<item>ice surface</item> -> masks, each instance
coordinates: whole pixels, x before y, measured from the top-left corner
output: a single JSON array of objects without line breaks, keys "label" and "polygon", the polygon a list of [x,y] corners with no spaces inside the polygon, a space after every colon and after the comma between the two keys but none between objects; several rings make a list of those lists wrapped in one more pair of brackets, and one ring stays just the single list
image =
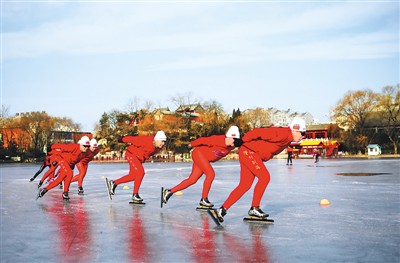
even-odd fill
[{"label": "ice surface", "polygon": [[[286,166],[286,160],[273,160],[265,163],[271,174],[271,181],[264,195],[261,208],[276,222],[272,225],[243,222],[251,203],[252,189],[229,210],[221,227],[217,227],[206,212],[195,211],[201,196],[203,177],[196,184],[185,190],[181,196],[172,196],[167,205],[160,209],[160,187],[171,188],[188,176],[191,170],[191,163],[145,163],[146,174],[139,193],[146,203],[143,207],[129,205],[134,182],[124,185],[130,188],[124,190],[122,185],[118,187],[112,201],[108,199],[103,176],[114,180],[128,172],[128,163],[90,163],[84,183],[85,196],[78,196],[76,183],[72,184],[70,190],[70,203],[64,204],[61,200],[62,190],[57,188],[50,191],[42,198],[36,201],[37,183],[46,170],[33,182],[28,181],[39,168],[40,164],[0,164],[0,175],[1,207],[0,262],[309,262],[400,262],[400,191],[399,159],[352,160],[348,159],[321,160],[316,164],[311,160],[294,160],[293,166]],[[208,199],[217,206],[221,205],[238,182],[240,164],[236,161],[221,161],[213,164],[217,174]],[[386,173],[373,176],[343,176],[338,173]],[[319,205],[321,198],[326,198],[332,203],[326,207]]]}]

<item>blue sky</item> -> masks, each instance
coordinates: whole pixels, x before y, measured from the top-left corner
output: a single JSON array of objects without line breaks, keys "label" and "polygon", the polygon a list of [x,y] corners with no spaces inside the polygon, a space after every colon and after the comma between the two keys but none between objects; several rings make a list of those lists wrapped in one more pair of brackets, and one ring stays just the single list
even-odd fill
[{"label": "blue sky", "polygon": [[45,111],[53,116],[68,117],[81,124],[84,131],[92,131],[103,113],[114,109],[127,110],[132,100],[140,108],[144,108],[146,102],[152,102],[154,107],[169,107],[174,111],[177,106],[170,100],[174,97],[189,95],[190,100],[218,101],[228,113],[237,108],[243,110],[256,107],[290,109],[300,112],[308,112],[321,121],[327,121],[330,110],[348,91],[366,89],[380,92],[383,86],[399,84],[399,1],[168,1],[13,1],[1,0],[2,31],[1,36],[1,103],[8,108],[11,116],[18,112]]}]

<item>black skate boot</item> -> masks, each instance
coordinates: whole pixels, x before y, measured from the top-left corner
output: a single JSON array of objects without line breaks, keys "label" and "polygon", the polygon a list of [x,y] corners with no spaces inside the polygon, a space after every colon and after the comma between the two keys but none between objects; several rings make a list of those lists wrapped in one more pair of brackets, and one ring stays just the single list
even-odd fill
[{"label": "black skate boot", "polygon": [[162,203],[167,204],[167,203],[169,199],[173,194],[169,189],[163,189],[162,194]]},{"label": "black skate boot", "polygon": [[248,215],[251,217],[262,218],[266,218],[270,215],[265,213],[258,207],[251,207],[249,211],[248,210]]},{"label": "black skate boot", "polygon": [[39,181],[38,186],[38,190],[43,184],[43,182],[41,181]]},{"label": "black skate boot", "polygon": [[48,191],[44,188],[40,188],[36,199],[43,197],[47,192]]},{"label": "black skate boot", "polygon": [[79,186],[78,189],[78,195],[84,195],[84,191],[82,186]]},{"label": "black skate boot", "polygon": [[207,197],[206,198],[202,198],[199,203],[200,207],[203,208],[211,208],[215,205],[213,204],[209,201]]},{"label": "black skate boot", "polygon": [[109,185],[109,190],[111,195],[115,195],[115,190],[117,186],[114,182],[113,180],[110,180],[108,181]]},{"label": "black skate boot", "polygon": [[69,201],[70,198],[69,197],[68,192],[64,192],[62,195],[63,199],[63,201]]}]

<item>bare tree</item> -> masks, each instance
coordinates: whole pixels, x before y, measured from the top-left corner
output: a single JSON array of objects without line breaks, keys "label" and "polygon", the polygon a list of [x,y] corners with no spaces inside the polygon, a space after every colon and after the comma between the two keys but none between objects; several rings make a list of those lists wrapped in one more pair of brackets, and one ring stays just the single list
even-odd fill
[{"label": "bare tree", "polygon": [[251,128],[257,128],[270,125],[271,123],[268,112],[265,109],[258,107],[255,109],[247,110],[243,113],[243,117],[245,122],[250,125]]},{"label": "bare tree", "polygon": [[177,95],[170,98],[170,101],[176,105],[176,107],[178,107],[182,105],[188,105],[195,104],[199,103],[199,99],[195,98],[193,98],[193,94],[190,92],[188,92],[184,94],[177,94]]},{"label": "bare tree", "polygon": [[358,90],[360,91],[349,92],[340,100],[332,110],[331,115],[332,117],[340,127],[347,129],[355,129],[362,133],[364,129],[367,118],[372,114],[376,106],[376,103],[378,98],[378,94],[373,92],[370,90]]},{"label": "bare tree", "polygon": [[29,134],[31,141],[31,148],[36,152],[41,152],[44,147],[46,142],[47,142],[46,138],[49,138],[51,131],[54,126],[54,118],[50,117],[46,112],[30,112],[23,115],[22,116],[20,121],[21,127],[24,130]]},{"label": "bare tree", "polygon": [[1,106],[0,118],[8,118],[9,116],[9,107],[8,107],[3,104]]},{"label": "bare tree", "polygon": [[128,101],[126,108],[127,108],[128,113],[135,112],[137,112],[139,110],[140,104],[140,98],[139,98],[135,96],[136,97],[134,97]]},{"label": "bare tree", "polygon": [[331,111],[331,116],[338,125],[348,131],[344,139],[354,152],[363,152],[368,144],[368,137],[366,133],[366,122],[371,115],[373,115],[378,97],[378,94],[373,92],[370,90],[361,90],[357,91],[349,91],[337,104]]},{"label": "bare tree", "polygon": [[387,86],[382,89],[382,93],[380,97],[378,102],[377,107],[379,113],[380,119],[383,125],[383,129],[385,133],[388,137],[393,146],[394,153],[397,154],[398,152],[398,148],[400,133],[400,83],[395,86]]}]

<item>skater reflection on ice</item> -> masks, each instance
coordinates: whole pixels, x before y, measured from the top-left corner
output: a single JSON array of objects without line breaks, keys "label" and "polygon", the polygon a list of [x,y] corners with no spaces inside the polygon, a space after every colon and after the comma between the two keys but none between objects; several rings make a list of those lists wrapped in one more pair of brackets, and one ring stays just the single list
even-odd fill
[{"label": "skater reflection on ice", "polygon": [[247,244],[248,241],[243,239],[242,237],[238,237],[228,232],[223,232],[223,240],[225,247],[229,252],[230,255],[232,255],[232,261],[241,262],[260,262],[267,263],[271,262],[269,258],[268,251],[267,247],[263,243],[263,233],[269,225],[265,225],[250,223],[249,226],[250,233],[252,237],[251,244]]},{"label": "skater reflection on ice", "polygon": [[213,262],[217,262],[216,254],[218,250],[216,243],[216,239],[215,235],[216,233],[213,229],[215,225],[210,225],[211,222],[209,218],[206,213],[200,213],[202,225],[200,229],[197,225],[196,227],[188,226],[187,221],[178,221],[174,218],[171,226],[175,236],[177,236],[184,241],[185,246],[192,248],[188,249],[191,253],[192,262],[196,262],[201,263],[206,262],[210,263]]},{"label": "skater reflection on ice", "polygon": [[140,207],[133,207],[133,214],[132,218],[129,218],[129,223],[126,224],[129,225],[129,229],[128,233],[129,235],[128,240],[129,244],[128,244],[130,260],[133,262],[153,262],[149,257],[150,253],[149,252],[148,236],[145,230],[145,226],[143,225],[142,218],[140,214]]},{"label": "skater reflection on ice", "polygon": [[58,230],[58,241],[54,243],[58,245],[58,256],[59,262],[88,262],[92,261],[91,249],[92,243],[92,238],[90,228],[90,220],[87,215],[83,200],[81,199],[76,199],[73,204],[67,203],[61,205],[58,200],[53,199],[49,204],[40,204],[42,209],[52,220],[54,224],[48,227],[53,227]]}]

